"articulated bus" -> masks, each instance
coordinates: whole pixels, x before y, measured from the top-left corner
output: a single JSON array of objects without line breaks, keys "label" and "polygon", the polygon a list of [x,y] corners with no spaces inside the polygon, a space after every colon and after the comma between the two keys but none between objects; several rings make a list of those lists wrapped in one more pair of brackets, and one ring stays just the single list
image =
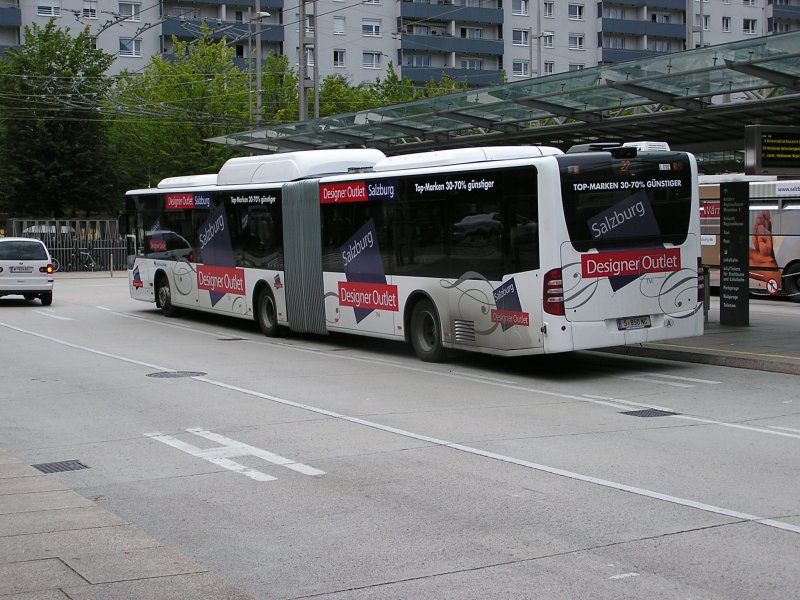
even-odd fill
[{"label": "articulated bus", "polygon": [[711,284],[717,286],[719,279],[720,257],[720,184],[729,181],[748,181],[750,198],[749,213],[749,286],[752,295],[786,297],[800,303],[800,180],[778,180],[773,176],[720,175],[716,176],[699,176],[701,206],[702,261],[711,268]]},{"label": "articulated bus", "polygon": [[155,303],[166,316],[180,309],[193,309],[253,320],[268,337],[287,331],[321,334],[339,332],[407,341],[423,361],[441,361],[449,348],[509,356],[570,351],[701,335],[703,331],[698,185],[695,157],[683,152],[648,152],[612,144],[573,153],[546,147],[500,147],[470,148],[388,157],[376,150],[322,150],[230,159],[217,174],[163,179],[156,188],[127,192],[128,233],[134,242],[129,259],[130,294],[136,299]]}]

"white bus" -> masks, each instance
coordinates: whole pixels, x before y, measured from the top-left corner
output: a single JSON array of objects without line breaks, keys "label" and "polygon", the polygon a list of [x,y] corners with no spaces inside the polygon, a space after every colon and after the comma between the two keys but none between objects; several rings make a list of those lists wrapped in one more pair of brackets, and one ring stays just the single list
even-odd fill
[{"label": "white bus", "polygon": [[786,297],[800,303],[800,180],[779,180],[773,176],[727,176],[701,176],[699,180],[700,194],[702,257],[703,263],[711,267],[712,284],[719,281],[721,231],[720,224],[720,184],[730,181],[746,181],[749,185],[749,285],[752,295]]},{"label": "white bus", "polygon": [[488,147],[440,151],[386,158],[377,150],[323,150],[231,159],[217,174],[166,179],[156,188],[127,193],[128,230],[135,243],[128,264],[131,297],[155,303],[167,316],[177,309],[195,309],[255,320],[266,335],[275,336],[283,330],[320,333],[342,332],[408,341],[423,361],[442,361],[448,348],[504,355],[554,353],[701,335],[703,331],[698,186],[694,156],[680,152],[637,152],[637,148],[601,145],[599,150],[567,152],[545,147]]}]

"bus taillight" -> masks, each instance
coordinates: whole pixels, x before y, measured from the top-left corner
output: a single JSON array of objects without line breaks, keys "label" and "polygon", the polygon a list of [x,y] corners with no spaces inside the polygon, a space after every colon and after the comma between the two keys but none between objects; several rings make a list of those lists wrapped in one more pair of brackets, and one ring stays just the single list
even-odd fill
[{"label": "bus taillight", "polygon": [[545,313],[558,316],[565,316],[563,280],[561,269],[552,269],[544,275],[543,308]]}]

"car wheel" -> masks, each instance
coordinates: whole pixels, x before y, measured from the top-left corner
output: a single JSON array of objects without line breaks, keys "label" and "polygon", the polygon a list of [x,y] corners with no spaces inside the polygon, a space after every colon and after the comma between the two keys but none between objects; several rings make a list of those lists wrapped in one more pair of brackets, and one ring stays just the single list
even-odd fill
[{"label": "car wheel", "polygon": [[255,316],[262,333],[269,337],[277,337],[279,334],[279,327],[277,321],[277,311],[274,297],[269,287],[264,286],[259,292],[256,301]]},{"label": "car wheel", "polygon": [[426,299],[420,301],[414,306],[411,318],[411,333],[410,337],[412,346],[417,356],[425,362],[440,362],[446,358],[446,350],[442,344],[441,327],[438,314],[433,303]]},{"label": "car wheel", "polygon": [[49,306],[52,304],[53,298],[53,293],[52,291],[42,294],[40,297],[41,302],[43,306]]},{"label": "car wheel", "polygon": [[23,294],[24,299],[28,301],[34,300],[36,297],[36,295],[34,294]]},{"label": "car wheel", "polygon": [[163,273],[158,280],[156,295],[156,304],[161,310],[163,315],[167,317],[172,317],[177,313],[177,309],[171,304],[171,292],[168,279]]}]

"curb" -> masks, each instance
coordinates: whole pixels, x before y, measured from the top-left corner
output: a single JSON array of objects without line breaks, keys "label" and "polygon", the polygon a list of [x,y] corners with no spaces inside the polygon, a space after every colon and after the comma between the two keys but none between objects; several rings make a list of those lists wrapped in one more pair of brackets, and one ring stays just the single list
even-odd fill
[{"label": "curb", "polygon": [[662,349],[645,346],[620,346],[611,348],[600,349],[596,351],[608,353],[649,358],[653,358],[737,368],[781,373],[795,375],[800,375],[800,363],[794,363],[765,358],[751,357],[744,357],[717,355],[704,352],[694,352],[683,350]]}]

